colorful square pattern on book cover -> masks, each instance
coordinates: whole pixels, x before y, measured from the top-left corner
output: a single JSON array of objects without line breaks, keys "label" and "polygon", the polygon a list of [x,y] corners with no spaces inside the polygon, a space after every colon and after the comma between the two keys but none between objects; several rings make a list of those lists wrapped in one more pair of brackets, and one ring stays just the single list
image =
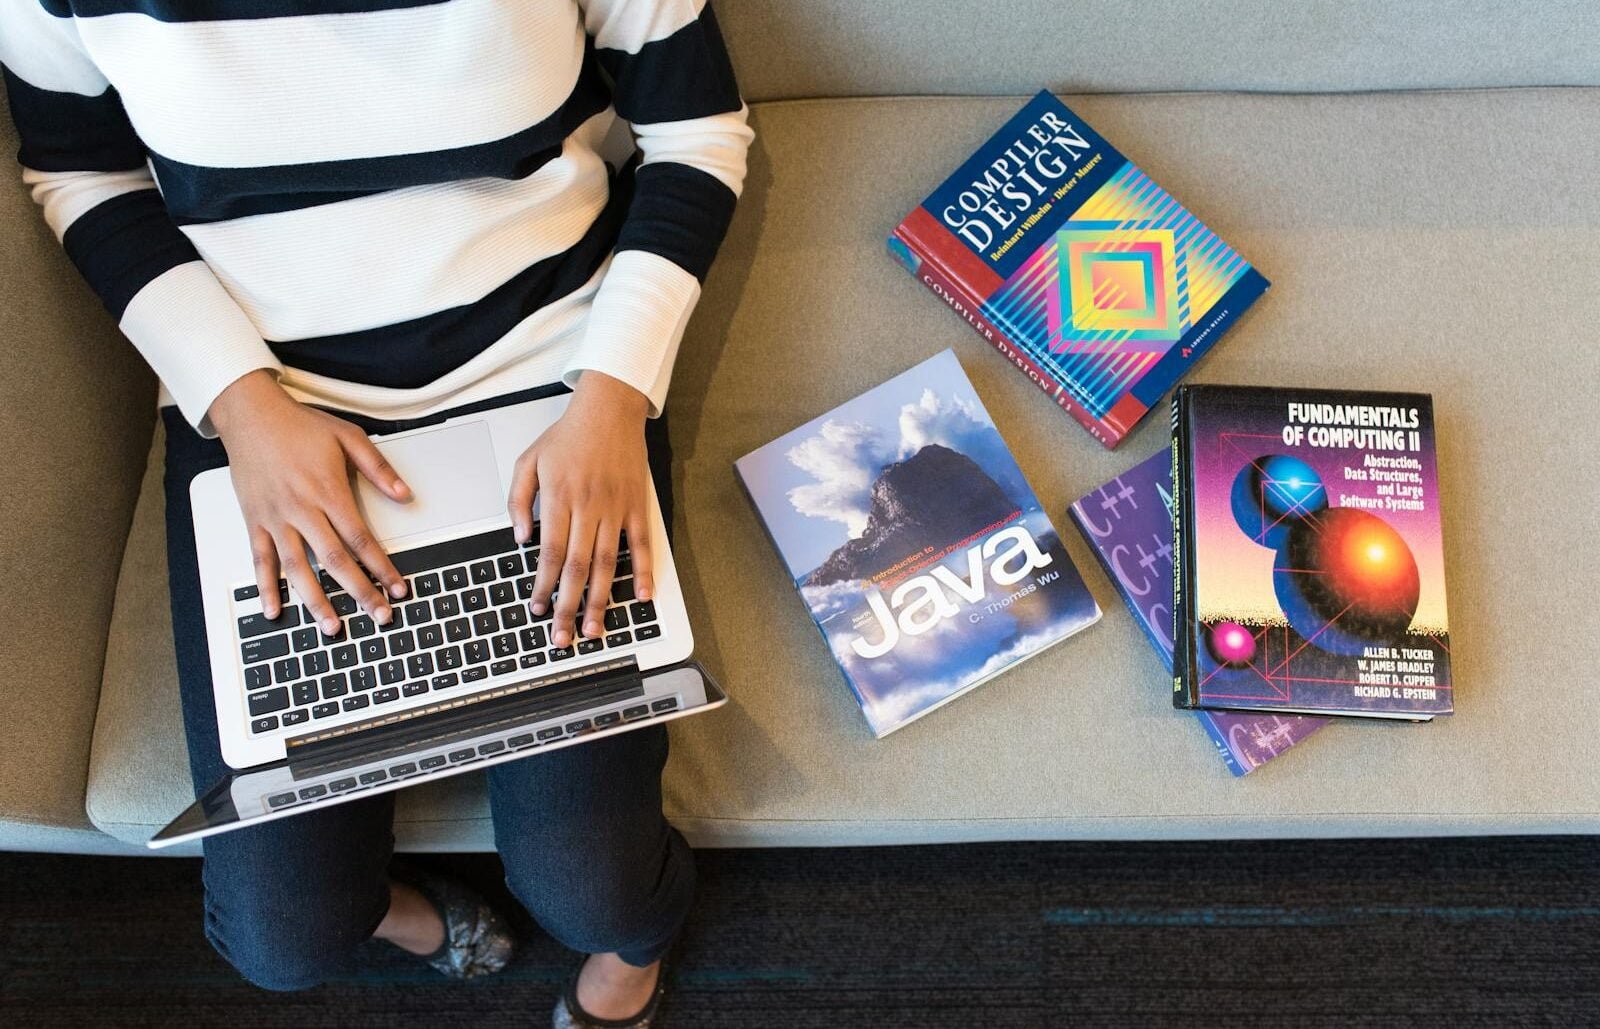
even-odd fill
[{"label": "colorful square pattern on book cover", "polygon": [[1114,447],[1269,284],[1249,263],[1055,97],[1041,92],[897,229],[889,247],[910,270],[965,313],[971,322],[1103,442]]},{"label": "colorful square pattern on book cover", "polygon": [[[1170,454],[1164,449],[1071,505],[1070,514],[1169,672],[1173,662],[1172,611],[1174,560]],[[1244,775],[1287,751],[1329,723],[1327,718],[1279,714],[1197,710],[1195,716],[1233,775]]]}]

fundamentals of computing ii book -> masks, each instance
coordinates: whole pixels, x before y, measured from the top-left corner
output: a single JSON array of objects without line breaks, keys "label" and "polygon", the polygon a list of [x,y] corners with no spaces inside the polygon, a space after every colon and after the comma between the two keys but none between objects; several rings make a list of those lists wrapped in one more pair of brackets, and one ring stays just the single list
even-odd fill
[{"label": "fundamentals of computing ii book", "polygon": [[1101,613],[1037,499],[952,352],[947,350],[738,460],[736,470],[875,735],[880,738],[1098,620]]},{"label": "fundamentals of computing ii book", "polygon": [[[1173,658],[1172,625],[1173,574],[1172,469],[1170,452],[1162,450],[1073,504],[1069,512],[1133,615],[1170,671]],[[1206,730],[1232,774],[1243,775],[1278,756],[1327,724],[1326,718],[1268,713],[1196,710],[1197,721]]]},{"label": "fundamentals of computing ii book", "polygon": [[1432,401],[1426,394],[1316,389],[1180,386],[1173,403],[1177,568],[1174,603],[1174,703],[1181,706],[1424,720],[1454,709]]},{"label": "fundamentals of computing ii book", "polygon": [[1113,448],[1269,286],[1261,274],[1052,94],[1041,91],[896,227],[888,242],[890,253],[1106,446]]}]

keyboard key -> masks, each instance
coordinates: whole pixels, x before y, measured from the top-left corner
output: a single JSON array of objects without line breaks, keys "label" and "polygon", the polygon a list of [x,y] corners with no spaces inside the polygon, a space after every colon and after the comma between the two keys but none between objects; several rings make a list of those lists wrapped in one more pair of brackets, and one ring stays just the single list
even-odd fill
[{"label": "keyboard key", "polygon": [[356,787],[358,781],[353,777],[346,777],[334,781],[329,784],[329,789],[335,792],[342,792]]},{"label": "keyboard key", "polygon": [[360,653],[362,662],[371,663],[383,660],[387,655],[387,649],[383,638],[374,638],[363,641],[360,645]]},{"label": "keyboard key", "polygon": [[298,608],[288,607],[282,610],[277,619],[267,619],[264,614],[253,614],[238,618],[238,638],[246,639],[294,627],[300,624],[300,614]]},{"label": "keyboard key", "polygon": [[617,724],[621,721],[621,715],[615,712],[609,712],[594,717],[594,726],[598,729],[605,728]]},{"label": "keyboard key", "polygon": [[287,792],[274,795],[269,797],[267,802],[270,808],[279,808],[296,802],[298,798],[294,792]]},{"label": "keyboard key", "polygon": [[621,578],[631,576],[632,572],[632,557],[631,553],[624,551],[619,555],[614,573],[614,577]]},{"label": "keyboard key", "polygon": [[388,777],[386,772],[380,769],[366,772],[361,774],[359,778],[361,783],[365,785],[371,785],[383,781]]},{"label": "keyboard key", "polygon": [[574,650],[570,647],[551,649],[548,654],[551,661],[559,661],[568,659],[574,656]]},{"label": "keyboard key", "polygon": [[445,623],[444,628],[445,638],[452,643],[460,642],[470,638],[472,634],[471,622],[466,618],[455,618]]},{"label": "keyboard key", "polygon": [[440,576],[435,572],[430,572],[425,574],[417,576],[414,582],[414,589],[417,597],[427,597],[437,595],[441,590]]},{"label": "keyboard key", "polygon": [[464,650],[467,662],[474,664],[486,662],[490,655],[488,641],[480,639],[473,639],[466,644]]},{"label": "keyboard key", "polygon": [[636,705],[624,709],[622,713],[623,718],[627,720],[632,720],[649,715],[649,709],[647,705]]},{"label": "keyboard key", "polygon": [[352,638],[359,639],[373,635],[377,629],[371,617],[365,614],[361,614],[351,618],[348,623],[348,631]]},{"label": "keyboard key", "polygon": [[546,659],[543,653],[524,654],[519,660],[520,666],[524,670],[533,668],[541,665],[545,663]]},{"label": "keyboard key", "polygon": [[522,630],[519,635],[523,649],[528,651],[541,649],[545,646],[547,641],[544,627],[535,625]]},{"label": "keyboard key", "polygon": [[604,627],[609,632],[614,632],[626,628],[629,624],[626,606],[614,606],[606,610],[604,617]]},{"label": "keyboard key", "polygon": [[501,675],[508,674],[517,670],[517,661],[508,659],[507,660],[497,661],[491,664],[489,672],[493,675]]},{"label": "keyboard key", "polygon": [[233,596],[236,601],[242,601],[257,598],[259,595],[259,589],[257,585],[252,584],[235,589]]},{"label": "keyboard key", "polygon": [[377,685],[375,670],[369,666],[362,666],[351,670],[349,674],[352,689],[356,691],[364,691],[372,689]]},{"label": "keyboard key", "polygon": [[613,648],[626,645],[632,642],[633,638],[631,632],[623,631],[624,632],[611,633],[605,637],[606,646]]},{"label": "keyboard key", "polygon": [[480,587],[466,591],[460,595],[463,609],[468,612],[483,611],[488,605],[488,599],[485,590]]},{"label": "keyboard key", "polygon": [[488,671],[482,664],[464,669],[461,673],[462,678],[464,682],[471,682],[480,681],[488,677]]},{"label": "keyboard key", "polygon": [[258,718],[251,722],[251,731],[254,733],[262,733],[274,730],[279,727],[279,719],[275,716],[266,716],[268,717]]},{"label": "keyboard key", "polygon": [[416,638],[412,630],[407,629],[397,632],[388,638],[389,651],[392,656],[400,656],[414,652],[417,648]]},{"label": "keyboard key", "polygon": [[340,672],[322,678],[320,682],[321,693],[322,699],[333,699],[349,693],[349,682],[347,674]]},{"label": "keyboard key", "polygon": [[439,669],[446,671],[460,668],[464,662],[461,648],[457,646],[447,646],[435,652],[436,664]]},{"label": "keyboard key", "polygon": [[328,599],[336,614],[344,619],[356,614],[358,606],[353,597],[346,593],[328,595]]},{"label": "keyboard key", "polygon": [[294,657],[288,657],[274,662],[273,667],[274,680],[279,683],[285,683],[302,678],[302,672],[299,659]]},{"label": "keyboard key", "polygon": [[445,588],[452,591],[462,589],[469,585],[467,570],[463,565],[445,570],[442,574],[442,578]]},{"label": "keyboard key", "polygon": [[493,581],[496,576],[495,563],[487,560],[474,563],[469,568],[472,584],[477,585],[483,584]]},{"label": "keyboard key", "polygon": [[443,626],[435,624],[420,627],[417,631],[417,641],[420,648],[432,650],[444,642]]},{"label": "keyboard key", "polygon": [[623,603],[635,600],[634,580],[630,577],[613,581],[611,593],[613,603]]},{"label": "keyboard key", "polygon": [[358,663],[359,659],[357,648],[355,644],[344,644],[334,648],[332,652],[332,661],[334,669],[343,669],[348,668]]},{"label": "keyboard key", "polygon": [[242,660],[247,665],[271,659],[279,658],[289,653],[290,647],[287,633],[273,636],[253,638],[243,643],[241,649]]},{"label": "keyboard key", "polygon": [[413,626],[418,626],[431,620],[432,616],[431,606],[425,599],[406,604],[404,608],[404,615],[407,623]]},{"label": "keyboard key", "polygon": [[406,669],[403,661],[398,658],[382,662],[378,667],[378,674],[380,682],[385,686],[389,686],[399,682],[406,677]]},{"label": "keyboard key", "polygon": [[535,735],[530,733],[510,737],[507,742],[510,747],[515,748],[520,748],[525,747],[535,742]]},{"label": "keyboard key", "polygon": [[421,695],[427,693],[429,689],[429,684],[425,681],[420,680],[407,683],[400,689],[403,695],[409,697]]},{"label": "keyboard key", "polygon": [[244,679],[246,688],[250,690],[264,688],[271,685],[271,670],[269,666],[263,665],[254,665],[244,669]]},{"label": "keyboard key", "polygon": [[550,740],[559,737],[564,734],[562,727],[547,727],[537,731],[536,735],[536,739],[541,742]]},{"label": "keyboard key", "polygon": [[337,702],[316,704],[312,709],[312,717],[319,719],[331,716],[339,712],[339,706]]},{"label": "keyboard key", "polygon": [[515,602],[501,608],[499,615],[503,628],[512,629],[526,625],[529,620],[529,613],[526,607],[519,602]]},{"label": "keyboard key", "polygon": [[636,601],[628,605],[632,623],[637,624],[655,621],[657,617],[654,601]]},{"label": "keyboard key", "polygon": [[483,611],[473,616],[472,621],[474,633],[480,636],[488,636],[500,631],[499,619],[494,611]]},{"label": "keyboard key", "polygon": [[491,604],[498,607],[515,603],[514,586],[511,582],[498,582],[489,586],[489,599]]},{"label": "keyboard key", "polygon": [[657,625],[641,625],[636,628],[635,633],[636,640],[643,641],[656,638],[661,635],[661,628]]},{"label": "keyboard key", "polygon": [[293,702],[297,705],[305,705],[314,703],[319,699],[317,682],[313,680],[309,680],[295,684],[292,689]]},{"label": "keyboard key", "polygon": [[531,599],[534,593],[535,577],[530,575],[518,579],[516,583],[516,591],[518,598],[525,601]]},{"label": "keyboard key", "polygon": [[313,649],[321,643],[321,635],[315,625],[294,630],[291,634],[293,650],[298,653]]},{"label": "keyboard key", "polygon": [[497,562],[498,572],[501,578],[511,579],[522,574],[523,568],[523,562],[520,553],[512,553],[500,556]]},{"label": "keyboard key", "polygon": [[327,787],[322,785],[314,785],[300,790],[299,795],[302,800],[307,800],[316,799],[327,794]]},{"label": "keyboard key", "polygon": [[453,618],[461,613],[459,597],[454,594],[439,597],[434,603],[434,614],[436,619]]},{"label": "keyboard key", "polygon": [[598,652],[604,648],[604,641],[600,639],[585,638],[578,640],[576,651],[580,654],[586,655]]},{"label": "keyboard key", "polygon": [[433,656],[427,652],[410,656],[406,661],[407,672],[409,677],[416,678],[424,678],[433,674],[434,670]]},{"label": "keyboard key", "polygon": [[391,607],[391,621],[379,626],[380,630],[385,633],[391,633],[401,629],[405,626],[405,622],[403,609],[399,607]]},{"label": "keyboard key", "polygon": [[574,734],[591,730],[592,724],[589,719],[582,719],[567,724],[564,730],[569,734]]},{"label": "keyboard key", "polygon": [[280,687],[259,693],[250,695],[248,701],[249,713],[253,716],[262,716],[280,711],[290,706],[290,696],[288,687]]},{"label": "keyboard key", "polygon": [[658,713],[675,709],[678,707],[678,700],[674,697],[667,697],[656,700],[650,705],[652,711]]},{"label": "keyboard key", "polygon": [[404,762],[390,767],[389,772],[390,776],[396,778],[413,774],[417,769],[417,765],[413,762]]},{"label": "keyboard key", "polygon": [[449,752],[448,758],[453,763],[458,763],[469,760],[476,757],[476,750],[469,748]]},{"label": "keyboard key", "polygon": [[308,720],[309,716],[308,711],[304,708],[297,708],[297,709],[286,711],[280,716],[282,725],[287,726],[297,725]]},{"label": "keyboard key", "polygon": [[374,703],[379,704],[389,703],[400,698],[400,692],[398,687],[388,686],[373,693],[372,698]]},{"label": "keyboard key", "polygon": [[423,770],[431,770],[442,766],[447,763],[447,758],[441,755],[434,755],[422,759],[419,763],[419,767]]},{"label": "keyboard key", "polygon": [[498,658],[504,658],[514,656],[518,651],[516,635],[512,633],[504,633],[493,637],[491,642],[494,656]]},{"label": "keyboard key", "polygon": [[446,689],[458,685],[460,681],[459,676],[455,673],[448,673],[433,677],[431,681],[432,688],[436,690]]},{"label": "keyboard key", "polygon": [[478,753],[482,756],[487,756],[498,753],[505,750],[507,745],[502,741],[491,741],[478,746]]},{"label": "keyboard key", "polygon": [[368,706],[370,702],[369,697],[364,694],[357,694],[345,698],[342,702],[343,710],[347,712],[364,708]]}]

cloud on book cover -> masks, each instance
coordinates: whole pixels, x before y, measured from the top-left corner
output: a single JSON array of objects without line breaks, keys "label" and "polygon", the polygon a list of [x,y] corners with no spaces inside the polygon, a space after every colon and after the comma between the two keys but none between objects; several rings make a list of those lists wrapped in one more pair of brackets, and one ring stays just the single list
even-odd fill
[{"label": "cloud on book cover", "polygon": [[1031,500],[1031,493],[1002,438],[979,404],[962,396],[941,396],[932,389],[925,389],[916,401],[902,405],[892,429],[874,427],[863,422],[826,420],[817,433],[792,446],[785,454],[789,462],[816,480],[790,489],[786,495],[798,514],[842,523],[851,539],[860,536],[866,528],[873,486],[884,466],[905,459],[931,444],[939,444],[966,456],[992,476],[1000,487],[1020,505]]}]

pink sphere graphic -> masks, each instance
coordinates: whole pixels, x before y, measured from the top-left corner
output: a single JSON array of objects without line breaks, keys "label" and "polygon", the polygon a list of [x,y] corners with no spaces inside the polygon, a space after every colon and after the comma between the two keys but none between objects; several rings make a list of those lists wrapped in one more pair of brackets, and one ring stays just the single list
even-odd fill
[{"label": "pink sphere graphic", "polygon": [[1256,653],[1256,641],[1252,631],[1235,621],[1222,621],[1213,626],[1207,638],[1210,651],[1219,664],[1229,667],[1239,668],[1247,666]]}]

